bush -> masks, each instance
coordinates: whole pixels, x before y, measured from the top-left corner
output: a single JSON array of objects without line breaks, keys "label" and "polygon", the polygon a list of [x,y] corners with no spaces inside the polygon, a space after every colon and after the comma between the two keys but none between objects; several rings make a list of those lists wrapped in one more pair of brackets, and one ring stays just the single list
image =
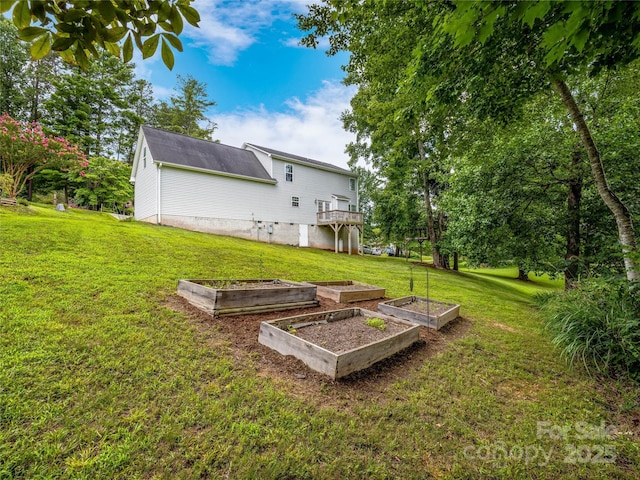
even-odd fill
[{"label": "bush", "polygon": [[545,328],[553,337],[553,344],[561,349],[562,355],[572,364],[577,361],[581,362],[589,373],[594,369],[597,373],[615,376],[623,374],[640,381],[640,293],[638,288],[630,288],[630,284],[624,280],[597,278],[582,281],[575,289],[555,295],[544,294],[538,297],[537,301],[545,317]]}]

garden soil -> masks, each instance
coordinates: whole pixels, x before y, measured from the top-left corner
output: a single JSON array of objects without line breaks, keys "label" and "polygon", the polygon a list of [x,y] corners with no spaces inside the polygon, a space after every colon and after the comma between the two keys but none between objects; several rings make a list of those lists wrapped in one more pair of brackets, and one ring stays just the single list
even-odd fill
[{"label": "garden soil", "polygon": [[390,399],[387,394],[393,384],[399,381],[410,380],[426,362],[435,361],[434,356],[446,349],[451,342],[466,335],[471,326],[471,322],[461,317],[451,322],[438,331],[420,326],[420,340],[408,348],[366,369],[336,380],[310,369],[301,361],[291,356],[285,356],[257,342],[261,322],[291,316],[357,307],[377,312],[377,304],[389,298],[342,304],[320,297],[318,306],[283,311],[216,317],[192,305],[185,299],[173,294],[165,301],[165,306],[184,315],[191,324],[213,348],[223,345],[230,350],[237,364],[250,370],[257,369],[257,373],[270,378],[287,388],[290,392],[307,400],[313,399],[324,405],[335,405],[348,409],[354,400],[383,402]]}]

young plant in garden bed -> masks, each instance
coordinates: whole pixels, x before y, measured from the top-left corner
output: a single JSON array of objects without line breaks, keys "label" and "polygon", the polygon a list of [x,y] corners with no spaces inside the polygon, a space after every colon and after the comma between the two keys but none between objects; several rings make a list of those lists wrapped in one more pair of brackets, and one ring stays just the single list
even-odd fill
[{"label": "young plant in garden bed", "polygon": [[381,331],[384,331],[387,327],[387,326],[383,319],[375,317],[367,319],[365,323],[369,326],[377,329]]}]

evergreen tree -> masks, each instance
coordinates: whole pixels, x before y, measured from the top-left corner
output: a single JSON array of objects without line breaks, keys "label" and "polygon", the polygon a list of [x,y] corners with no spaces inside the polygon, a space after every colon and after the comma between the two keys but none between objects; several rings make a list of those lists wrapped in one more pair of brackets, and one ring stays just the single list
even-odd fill
[{"label": "evergreen tree", "polygon": [[156,104],[154,118],[152,124],[159,128],[199,138],[212,140],[210,139],[217,126],[206,117],[205,113],[208,108],[215,105],[214,101],[210,100],[206,91],[206,83],[200,82],[188,74],[186,78],[178,75],[177,94],[170,97],[170,103],[162,101]]}]

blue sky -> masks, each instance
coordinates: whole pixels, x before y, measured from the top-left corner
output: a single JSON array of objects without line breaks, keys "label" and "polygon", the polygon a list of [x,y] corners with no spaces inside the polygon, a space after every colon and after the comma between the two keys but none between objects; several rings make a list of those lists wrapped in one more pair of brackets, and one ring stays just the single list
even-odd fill
[{"label": "blue sky", "polygon": [[297,28],[292,13],[305,13],[308,1],[280,0],[195,0],[194,5],[202,17],[199,30],[186,25],[181,37],[185,50],[177,55],[173,71],[168,70],[157,55],[144,61],[136,57],[137,75],[153,83],[155,97],[166,100],[174,91],[177,75],[189,75],[206,84],[209,97],[218,103],[206,113],[219,126],[213,136],[224,144],[239,146],[246,142],[262,145],[346,167],[348,157],[344,152],[345,146],[354,137],[343,131],[338,116],[347,108],[354,90],[341,85],[343,73],[340,67],[347,61],[346,53],[330,58],[325,53],[326,45],[314,50],[297,45],[302,33]]}]

